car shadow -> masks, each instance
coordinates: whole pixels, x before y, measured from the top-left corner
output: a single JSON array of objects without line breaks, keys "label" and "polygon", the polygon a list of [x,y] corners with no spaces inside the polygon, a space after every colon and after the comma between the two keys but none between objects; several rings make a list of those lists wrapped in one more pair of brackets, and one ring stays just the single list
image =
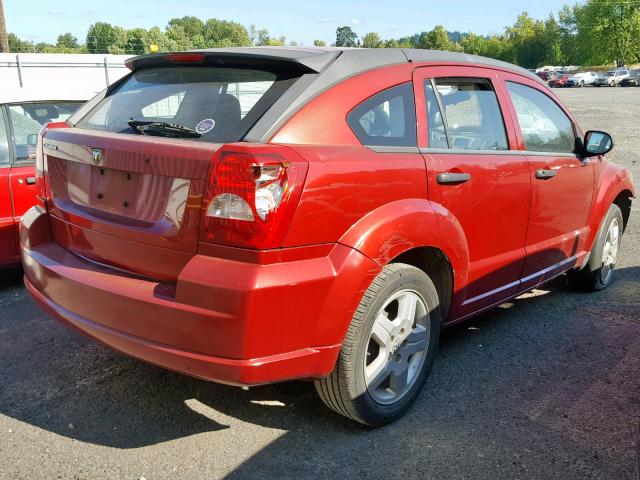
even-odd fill
[{"label": "car shadow", "polygon": [[[237,468],[230,478],[322,476],[342,472],[396,477],[428,470],[435,477],[469,477],[470,465],[478,471],[495,468],[496,459],[509,458],[502,467],[512,476],[520,476],[537,463],[557,459],[556,471],[559,477],[575,475],[567,459],[590,459],[591,468],[625,478],[628,466],[616,464],[617,456],[593,458],[594,446],[580,437],[582,429],[602,428],[606,432],[628,420],[618,411],[619,418],[602,418],[597,401],[583,396],[604,384],[620,389],[619,396],[634,396],[640,389],[640,378],[629,371],[625,356],[639,354],[636,338],[640,332],[637,303],[620,303],[620,298],[632,298],[640,279],[640,267],[618,269],[614,286],[603,292],[587,295],[565,289],[561,279],[443,332],[440,351],[430,380],[411,411],[396,423],[379,429],[367,429],[328,411],[317,397],[311,382],[292,382],[253,388],[248,391],[198,380],[151,366],[101,346],[62,327],[35,309],[23,307],[28,295],[4,306],[0,330],[0,413],[57,434],[84,442],[124,449],[137,448],[201,433],[225,431],[244,422],[287,432]],[[574,418],[562,416],[581,404],[580,420],[591,414],[590,424],[576,426]],[[393,445],[395,461],[379,452]],[[612,374],[625,376],[626,386],[612,381]],[[602,442],[625,441],[603,435]],[[625,414],[640,416],[640,409]],[[631,323],[620,321],[635,316]]]},{"label": "car shadow", "polygon": [[0,268],[0,289],[8,288],[10,287],[21,286],[23,283],[23,272],[22,268],[18,267],[11,267],[7,268]]}]

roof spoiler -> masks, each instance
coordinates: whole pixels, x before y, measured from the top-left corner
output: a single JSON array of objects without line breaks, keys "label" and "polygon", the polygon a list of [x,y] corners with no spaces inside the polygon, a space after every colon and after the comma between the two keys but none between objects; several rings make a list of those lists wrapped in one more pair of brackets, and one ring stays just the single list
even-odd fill
[{"label": "roof spoiler", "polygon": [[173,65],[177,63],[211,65],[222,67],[241,68],[257,68],[294,70],[300,73],[319,73],[340,55],[340,51],[305,50],[271,49],[267,47],[212,49],[208,50],[192,50],[185,52],[159,53],[143,55],[130,58],[125,61],[125,65],[132,71],[143,69]]}]

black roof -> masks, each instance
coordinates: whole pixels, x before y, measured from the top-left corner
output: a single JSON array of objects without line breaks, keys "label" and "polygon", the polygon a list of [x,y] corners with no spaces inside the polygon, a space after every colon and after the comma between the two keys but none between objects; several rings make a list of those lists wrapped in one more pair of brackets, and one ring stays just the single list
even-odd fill
[{"label": "black roof", "polygon": [[[321,73],[334,63],[339,64],[340,70],[350,71],[349,76],[356,72],[361,72],[382,66],[400,63],[417,62],[472,63],[506,69],[539,81],[539,77],[528,70],[509,63],[485,57],[455,52],[419,49],[381,48],[374,49],[360,48],[316,47],[234,47],[194,50],[205,53],[208,57],[218,57],[221,61],[228,60],[243,60],[247,63],[258,64],[262,62],[280,63],[298,67],[309,72]],[[133,70],[146,67],[151,63],[162,60],[165,54],[151,54],[134,57],[127,60],[126,64]]]}]

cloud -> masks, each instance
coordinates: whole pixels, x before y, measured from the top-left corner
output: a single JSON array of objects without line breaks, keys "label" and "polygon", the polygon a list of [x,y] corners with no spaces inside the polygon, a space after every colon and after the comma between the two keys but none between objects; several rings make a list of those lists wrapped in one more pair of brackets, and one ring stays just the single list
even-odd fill
[{"label": "cloud", "polygon": [[353,18],[351,22],[354,26],[355,25],[359,24],[359,20],[355,18],[354,19]]}]

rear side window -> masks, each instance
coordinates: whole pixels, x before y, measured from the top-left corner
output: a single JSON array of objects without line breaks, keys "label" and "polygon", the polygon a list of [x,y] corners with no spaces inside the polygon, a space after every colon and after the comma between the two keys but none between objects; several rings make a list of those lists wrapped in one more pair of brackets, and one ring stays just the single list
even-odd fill
[{"label": "rear side window", "polygon": [[445,148],[482,151],[487,150],[505,150],[509,148],[503,119],[497,97],[489,80],[476,78],[443,78],[425,81],[425,95],[427,103],[427,109],[429,133],[429,148]]},{"label": "rear side window", "polygon": [[536,89],[515,82],[506,82],[516,112],[525,144],[526,150],[536,152],[573,153],[575,148],[575,134],[572,121],[556,103],[546,95]]},{"label": "rear side window", "polygon": [[362,103],[349,113],[347,119],[349,126],[363,145],[372,146],[404,146],[413,147],[417,146],[415,108],[412,84],[406,83],[380,92]]},{"label": "rear side window", "polygon": [[77,124],[81,127],[112,132],[135,134],[136,130],[128,122],[157,122],[175,124],[195,131],[201,136],[195,140],[211,142],[231,142],[240,140],[251,127],[296,80],[297,76],[287,72],[280,73],[264,70],[198,66],[181,66],[143,69],[135,72],[82,119]]}]

